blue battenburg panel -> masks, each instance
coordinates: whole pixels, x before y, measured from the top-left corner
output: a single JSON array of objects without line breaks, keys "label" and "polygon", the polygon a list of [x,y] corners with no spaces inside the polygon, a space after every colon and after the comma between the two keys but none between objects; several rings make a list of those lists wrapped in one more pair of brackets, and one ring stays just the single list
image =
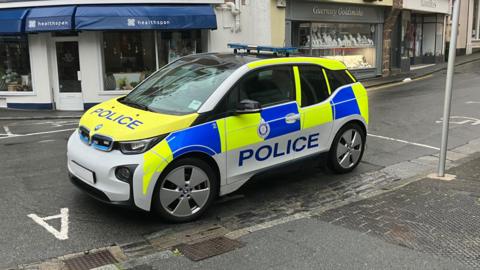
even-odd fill
[{"label": "blue battenburg panel", "polygon": [[264,139],[269,139],[277,137],[300,130],[300,120],[298,120],[294,123],[286,123],[285,117],[290,114],[299,114],[298,107],[295,101],[287,104],[264,109],[261,112],[261,116],[264,121],[268,123],[270,130],[269,135]]},{"label": "blue battenburg panel", "polygon": [[360,114],[360,112],[356,98],[352,88],[350,86],[339,90],[331,100],[331,104],[334,110],[334,115],[335,119],[339,119],[345,117],[356,114]]},{"label": "blue battenburg panel", "polygon": [[0,9],[0,34],[16,34],[23,33],[23,27],[24,19],[27,13],[28,13],[28,9],[20,8],[14,9]]},{"label": "blue battenburg panel", "polygon": [[26,19],[26,23],[25,28],[26,32],[62,31],[66,31],[73,30],[73,19],[76,8],[76,6],[63,6],[59,7],[44,7],[32,8],[29,13]]},{"label": "blue battenburg panel", "polygon": [[351,86],[349,86],[339,90],[335,95],[332,100],[333,104],[335,104],[356,98],[354,94],[353,90]]},{"label": "blue battenburg panel", "polygon": [[352,115],[359,114],[360,114],[359,108],[356,100],[352,100],[347,102],[346,102],[335,105],[334,104],[335,119],[338,119]]},{"label": "blue battenburg panel", "polygon": [[78,7],[75,16],[75,29],[80,30],[131,30],[154,29],[175,29],[179,30],[192,29],[216,29],[217,25],[215,13],[211,5],[200,4],[198,5],[87,5]]},{"label": "blue battenburg panel", "polygon": [[197,126],[170,134],[166,139],[171,150],[175,158],[183,154],[193,151],[197,150],[205,153],[211,155],[213,155],[221,153],[221,142],[219,133],[218,128],[215,121]]}]

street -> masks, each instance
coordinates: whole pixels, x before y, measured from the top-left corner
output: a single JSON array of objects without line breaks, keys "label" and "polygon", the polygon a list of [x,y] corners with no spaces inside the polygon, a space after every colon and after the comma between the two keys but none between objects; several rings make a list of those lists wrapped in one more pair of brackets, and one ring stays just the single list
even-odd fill
[{"label": "street", "polygon": [[[79,191],[68,181],[66,167],[66,142],[77,124],[78,120],[0,120],[1,191],[0,222],[0,268],[15,267],[20,264],[32,263],[63,255],[116,244],[121,245],[144,240],[166,232],[217,225],[232,231],[295,214],[334,205],[339,202],[351,200],[361,192],[378,189],[377,185],[394,184],[397,179],[387,177],[380,182],[379,178],[364,176],[373,174],[383,168],[421,157],[438,153],[440,143],[445,77],[445,71],[412,82],[369,90],[370,116],[369,135],[367,139],[367,148],[362,163],[354,172],[344,175],[333,175],[310,163],[292,172],[275,174],[261,177],[243,187],[239,191],[220,199],[201,219],[191,224],[174,225],[166,223],[156,217],[146,213],[105,205],[96,201]],[[480,137],[480,61],[456,67],[449,142],[449,149],[458,147]],[[68,239],[60,240],[32,219],[29,215],[44,217],[59,215],[62,208],[68,208]],[[55,228],[61,228],[60,219],[53,219],[48,222]],[[321,227],[328,233],[340,233],[332,226]],[[408,169],[399,168],[400,173]]]}]

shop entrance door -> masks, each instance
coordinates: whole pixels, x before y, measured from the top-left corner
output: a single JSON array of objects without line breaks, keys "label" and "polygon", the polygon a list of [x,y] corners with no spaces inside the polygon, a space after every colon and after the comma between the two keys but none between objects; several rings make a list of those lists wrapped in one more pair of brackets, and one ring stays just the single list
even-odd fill
[{"label": "shop entrance door", "polygon": [[55,87],[55,101],[57,110],[67,110],[78,111],[84,109],[82,91],[81,85],[79,56],[78,41],[74,40],[69,40],[67,41],[55,41],[53,57],[54,69],[57,75],[54,85]]}]

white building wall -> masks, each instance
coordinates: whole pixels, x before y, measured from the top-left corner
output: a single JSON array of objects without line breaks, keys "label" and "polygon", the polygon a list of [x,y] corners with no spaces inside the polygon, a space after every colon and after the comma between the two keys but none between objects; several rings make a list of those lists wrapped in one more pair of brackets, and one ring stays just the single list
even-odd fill
[{"label": "white building wall", "polygon": [[[218,29],[209,32],[208,43],[208,51],[213,52],[222,52],[228,50],[227,45],[229,43],[242,43],[264,45],[269,45],[272,39],[271,36],[270,5],[270,1],[262,0],[263,1],[254,0],[245,1],[245,5],[240,5],[240,29],[235,29],[235,20],[230,9],[229,9],[224,5],[217,5],[215,9],[217,20]],[[280,28],[285,26],[276,26]]]},{"label": "white building wall", "polygon": [[103,86],[103,77],[104,73],[103,69],[102,36],[102,32],[94,32],[87,31],[79,33],[79,53],[80,63],[82,92],[84,101],[84,103],[98,103],[115,97],[124,93],[126,91],[110,91],[106,92]]}]

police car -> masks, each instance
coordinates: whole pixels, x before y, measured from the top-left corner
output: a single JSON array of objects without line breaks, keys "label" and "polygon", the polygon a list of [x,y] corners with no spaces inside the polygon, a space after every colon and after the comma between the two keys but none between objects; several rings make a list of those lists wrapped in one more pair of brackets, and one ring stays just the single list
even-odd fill
[{"label": "police car", "polygon": [[365,147],[368,119],[368,101],[365,89],[339,61],[310,57],[288,57],[293,48],[256,47],[232,43],[233,53],[209,53],[186,56],[164,67],[145,80],[126,96],[116,98],[92,107],[82,117],[78,128],[68,141],[68,168],[71,181],[96,199],[112,204],[133,206],[148,211],[153,211],[169,221],[181,222],[196,219],[206,210],[215,198],[235,191],[258,173],[307,157],[315,157],[322,153],[326,153],[328,166],[335,172],[344,173],[351,171],[360,163]]}]

